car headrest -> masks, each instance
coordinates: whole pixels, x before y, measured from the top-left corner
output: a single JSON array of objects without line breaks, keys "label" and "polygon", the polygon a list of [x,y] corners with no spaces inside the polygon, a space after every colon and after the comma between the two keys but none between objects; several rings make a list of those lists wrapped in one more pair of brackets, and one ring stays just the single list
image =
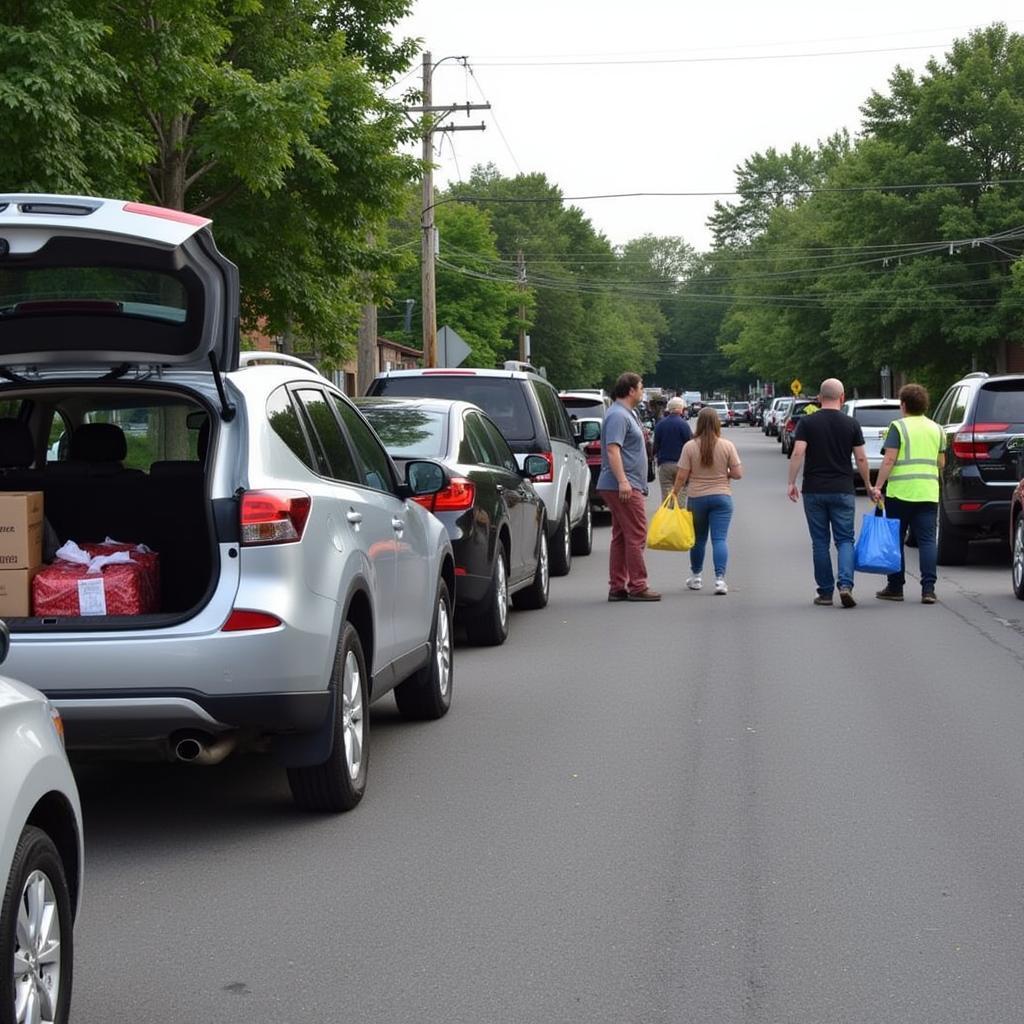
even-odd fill
[{"label": "car headrest", "polygon": [[90,423],[79,426],[71,435],[69,456],[71,460],[95,463],[123,462],[127,454],[127,445],[124,433],[120,427],[115,424],[101,423]]},{"label": "car headrest", "polygon": [[0,419],[0,466],[7,468],[29,468],[34,460],[32,436],[27,424],[15,419]]}]

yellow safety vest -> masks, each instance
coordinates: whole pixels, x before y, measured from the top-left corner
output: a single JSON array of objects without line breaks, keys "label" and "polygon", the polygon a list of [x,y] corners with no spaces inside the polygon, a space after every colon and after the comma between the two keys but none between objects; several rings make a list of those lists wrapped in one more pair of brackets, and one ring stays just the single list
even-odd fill
[{"label": "yellow safety vest", "polygon": [[945,446],[945,436],[938,424],[923,415],[917,415],[894,420],[892,425],[899,431],[901,444],[896,461],[888,478],[887,495],[909,502],[939,502],[939,490],[938,456]]}]

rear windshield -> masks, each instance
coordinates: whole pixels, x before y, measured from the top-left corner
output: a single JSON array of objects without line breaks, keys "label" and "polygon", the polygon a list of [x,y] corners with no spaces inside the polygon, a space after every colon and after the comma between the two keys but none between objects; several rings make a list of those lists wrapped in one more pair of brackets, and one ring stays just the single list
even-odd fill
[{"label": "rear windshield", "polygon": [[179,324],[185,322],[188,306],[187,293],[181,282],[171,275],[148,270],[125,268],[75,267],[14,268],[0,266],[0,318],[60,313],[112,313],[161,320]]},{"label": "rear windshield", "polygon": [[862,426],[873,427],[884,427],[890,425],[892,421],[900,416],[901,412],[898,406],[893,407],[856,407],[853,412],[853,416]]},{"label": "rear windshield", "polygon": [[444,455],[446,449],[446,436],[447,414],[435,411],[428,411],[410,408],[395,408],[377,407],[361,404],[360,409],[380,438],[389,454],[395,458],[433,458]]},{"label": "rear windshield", "polygon": [[998,422],[1010,424],[1024,424],[1024,380],[996,382],[980,388],[975,415],[975,422]]},{"label": "rear windshield", "polygon": [[560,400],[571,418],[595,418],[602,419],[606,408],[604,402],[581,397],[560,396]]},{"label": "rear windshield", "polygon": [[510,441],[529,441],[535,437],[535,428],[520,379],[500,377],[481,377],[473,375],[416,375],[405,377],[381,377],[375,382],[372,394],[390,397],[427,397],[446,398],[470,402],[482,408],[496,424],[504,437]]}]

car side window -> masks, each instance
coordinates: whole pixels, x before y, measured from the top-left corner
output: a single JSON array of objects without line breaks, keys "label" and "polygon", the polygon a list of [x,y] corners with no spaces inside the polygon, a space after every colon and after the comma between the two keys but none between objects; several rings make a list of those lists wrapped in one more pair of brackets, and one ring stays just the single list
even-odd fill
[{"label": "car side window", "polygon": [[494,464],[502,467],[513,473],[518,473],[518,463],[508,443],[501,434],[497,427],[486,416],[482,416],[478,418],[481,429],[489,439],[491,449],[495,452],[496,460]]},{"label": "car side window", "polygon": [[286,388],[282,387],[275,390],[269,397],[267,403],[268,422],[273,430],[304,465],[315,473],[319,473],[320,469],[309,446],[299,415]]},{"label": "car side window", "polygon": [[394,493],[395,482],[390,459],[372,431],[355,409],[336,395],[331,395],[337,412],[351,440],[358,459],[362,466],[365,482],[368,486],[377,490]]},{"label": "car side window", "polygon": [[572,435],[564,409],[553,388],[548,384],[538,381],[531,381],[534,392],[537,397],[546,426],[550,437],[572,444]]},{"label": "car side window", "polygon": [[966,415],[969,390],[966,386],[960,386],[957,391],[952,401],[950,410],[946,421],[951,424],[959,424],[965,419]]},{"label": "car side window", "polygon": [[482,420],[477,414],[468,411],[464,416],[464,430],[474,456],[474,461],[484,465],[499,465],[497,459],[498,457],[493,445],[483,429]]},{"label": "car side window", "polygon": [[299,388],[296,393],[305,411],[325,461],[323,475],[336,480],[354,483],[362,483],[355,459],[338,422],[328,404],[324,392],[317,388]]}]

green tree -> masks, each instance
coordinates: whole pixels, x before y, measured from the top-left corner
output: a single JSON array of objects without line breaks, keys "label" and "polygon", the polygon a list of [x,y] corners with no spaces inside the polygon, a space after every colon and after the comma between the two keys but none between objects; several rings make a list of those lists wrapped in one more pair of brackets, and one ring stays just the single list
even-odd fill
[{"label": "green tree", "polygon": [[[6,115],[8,130],[32,135],[48,97],[39,80],[53,76],[61,87],[55,116],[64,128],[58,140],[69,152],[50,169],[30,151],[5,147],[0,166],[10,187],[116,193],[215,217],[218,242],[241,267],[245,323],[275,334],[296,335],[330,359],[342,357],[358,326],[357,309],[385,262],[370,240],[417,171],[415,160],[397,154],[398,145],[412,133],[396,104],[384,100],[382,85],[409,62],[416,44],[391,40],[389,28],[409,10],[410,0],[376,0],[364,3],[311,0],[145,0],[127,5],[115,0],[42,0],[42,4],[9,4],[2,43],[19,61],[5,64],[0,79],[20,85]],[[48,22],[40,22],[37,9],[45,4]]]}]

